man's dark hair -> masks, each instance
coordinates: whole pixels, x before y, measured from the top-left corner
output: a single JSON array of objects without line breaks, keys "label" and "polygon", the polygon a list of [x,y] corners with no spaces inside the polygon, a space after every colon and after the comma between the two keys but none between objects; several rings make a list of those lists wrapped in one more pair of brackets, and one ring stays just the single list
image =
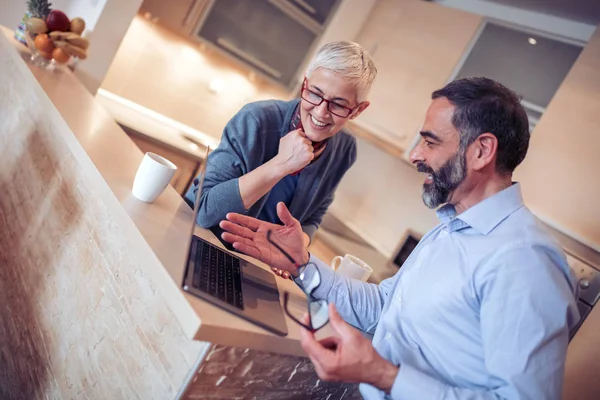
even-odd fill
[{"label": "man's dark hair", "polygon": [[488,132],[494,135],[498,139],[497,160],[496,168],[502,173],[512,173],[525,157],[528,149],[530,136],[528,118],[518,96],[512,91],[494,80],[481,77],[468,77],[451,82],[444,87],[432,93],[432,99],[443,97],[448,99],[456,108],[451,121],[460,134],[460,151],[464,153],[467,147],[482,134]]}]

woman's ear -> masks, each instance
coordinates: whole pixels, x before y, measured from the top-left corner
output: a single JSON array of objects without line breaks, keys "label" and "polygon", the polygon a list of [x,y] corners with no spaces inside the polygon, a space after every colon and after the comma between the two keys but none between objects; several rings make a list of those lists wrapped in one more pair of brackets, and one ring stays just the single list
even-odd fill
[{"label": "woman's ear", "polygon": [[360,115],[370,104],[370,102],[369,101],[365,101],[360,103],[349,117],[350,120],[354,119]]}]

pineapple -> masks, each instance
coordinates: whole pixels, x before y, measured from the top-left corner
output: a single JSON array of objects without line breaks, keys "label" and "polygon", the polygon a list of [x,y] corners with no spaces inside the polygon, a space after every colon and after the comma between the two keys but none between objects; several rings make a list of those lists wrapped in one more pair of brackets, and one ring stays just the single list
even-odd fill
[{"label": "pineapple", "polygon": [[47,0],[27,0],[27,4],[28,10],[32,17],[40,18],[45,20],[49,13],[52,11],[51,7],[51,3]]}]

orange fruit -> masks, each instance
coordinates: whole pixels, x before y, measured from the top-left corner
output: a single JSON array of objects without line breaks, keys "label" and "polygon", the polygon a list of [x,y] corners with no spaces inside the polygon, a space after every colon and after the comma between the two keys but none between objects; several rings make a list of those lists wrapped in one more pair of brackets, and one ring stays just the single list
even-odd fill
[{"label": "orange fruit", "polygon": [[64,64],[68,62],[70,57],[70,56],[64,49],[60,48],[55,48],[52,52],[52,57],[56,62],[60,64]]},{"label": "orange fruit", "polygon": [[41,52],[47,53],[51,53],[54,49],[54,45],[52,40],[51,40],[47,34],[38,34],[34,40],[35,47]]}]

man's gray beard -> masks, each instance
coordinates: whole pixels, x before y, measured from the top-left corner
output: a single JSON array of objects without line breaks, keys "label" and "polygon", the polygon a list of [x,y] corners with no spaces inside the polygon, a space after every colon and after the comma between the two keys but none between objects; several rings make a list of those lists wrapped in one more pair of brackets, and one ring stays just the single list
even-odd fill
[{"label": "man's gray beard", "polygon": [[433,179],[432,183],[423,185],[422,194],[422,198],[425,205],[430,209],[434,209],[443,204],[448,202],[450,194],[463,182],[466,176],[465,153],[459,150],[456,155],[446,162],[438,171],[431,173]]}]

